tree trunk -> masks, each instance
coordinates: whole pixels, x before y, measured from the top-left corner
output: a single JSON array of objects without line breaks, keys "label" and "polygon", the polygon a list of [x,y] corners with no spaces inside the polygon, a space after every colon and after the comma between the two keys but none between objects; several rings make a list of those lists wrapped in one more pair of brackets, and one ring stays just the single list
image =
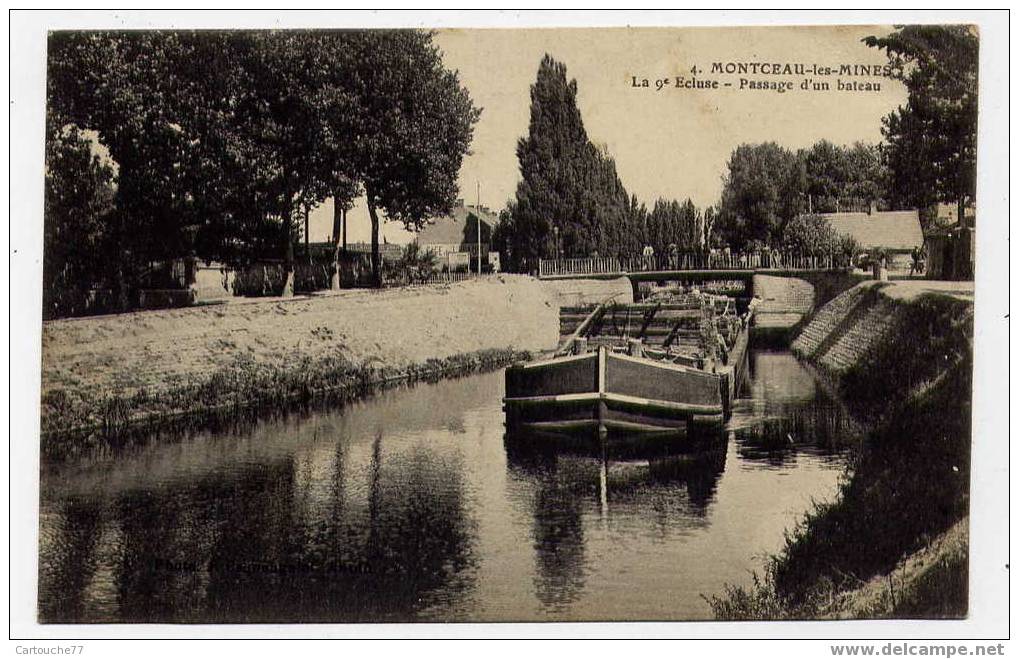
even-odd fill
[{"label": "tree trunk", "polygon": [[332,236],[334,249],[333,270],[331,281],[331,289],[337,291],[341,289],[340,267],[341,233],[343,210],[339,196],[334,196],[334,202],[333,225]]},{"label": "tree trunk", "polygon": [[304,207],[304,232],[305,254],[306,259],[309,265],[312,263],[310,248],[310,236],[309,225],[310,207],[306,205]]},{"label": "tree trunk", "polygon": [[[123,263],[117,263],[115,274],[116,279],[115,283],[116,291],[116,306],[118,311],[123,312],[128,311],[130,306],[128,292],[125,270]],[[124,250],[120,250],[119,254],[121,255],[119,260],[123,258]]]},{"label": "tree trunk", "polygon": [[116,213],[116,265],[114,271],[114,284],[116,300],[116,310],[122,312],[128,311],[130,306],[125,264],[127,258],[126,241],[126,230],[124,214],[117,209]]},{"label": "tree trunk", "polygon": [[284,283],[281,295],[283,297],[293,297],[294,293],[294,272],[293,225],[295,205],[292,201],[292,196],[288,192],[287,203],[283,218],[283,237],[285,241],[284,264]]},{"label": "tree trunk", "polygon": [[379,219],[373,197],[370,191],[366,191],[368,209],[371,221],[371,258],[372,278],[373,286],[380,289],[382,285],[381,272],[381,262],[379,248]]},{"label": "tree trunk", "polygon": [[960,196],[957,201],[957,221],[960,227],[966,227],[965,218],[965,196]]},{"label": "tree trunk", "polygon": [[338,197],[334,197],[334,207],[332,229],[332,240],[335,245],[339,245],[340,241],[342,216],[342,205]]}]

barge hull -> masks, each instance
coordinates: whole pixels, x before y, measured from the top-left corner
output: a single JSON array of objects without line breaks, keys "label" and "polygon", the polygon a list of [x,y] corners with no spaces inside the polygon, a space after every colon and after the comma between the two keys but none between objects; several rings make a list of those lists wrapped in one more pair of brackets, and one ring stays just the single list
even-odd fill
[{"label": "barge hull", "polygon": [[684,434],[696,427],[719,427],[727,416],[735,390],[735,374],[728,369],[720,373],[709,373],[690,367],[611,353],[602,345],[596,352],[511,367],[506,372],[506,396],[503,400],[509,432],[529,432],[543,434],[595,434],[599,436],[664,435]]}]

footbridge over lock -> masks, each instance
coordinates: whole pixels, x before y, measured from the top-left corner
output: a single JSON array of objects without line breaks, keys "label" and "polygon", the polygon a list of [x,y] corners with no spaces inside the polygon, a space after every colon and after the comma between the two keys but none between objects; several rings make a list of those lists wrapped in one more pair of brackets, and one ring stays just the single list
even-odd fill
[{"label": "footbridge over lock", "polygon": [[632,288],[634,301],[641,301],[652,288],[674,284],[693,285],[712,293],[737,297],[758,297],[761,301],[756,312],[755,333],[781,339],[787,338],[813,310],[867,276],[855,274],[848,261],[836,255],[802,256],[763,253],[757,254],[696,255],[694,259],[678,258],[674,255],[661,258],[643,257],[632,259],[600,258],[540,260],[537,274],[540,279],[551,282],[571,280],[578,285],[583,280],[602,281],[626,278]]}]

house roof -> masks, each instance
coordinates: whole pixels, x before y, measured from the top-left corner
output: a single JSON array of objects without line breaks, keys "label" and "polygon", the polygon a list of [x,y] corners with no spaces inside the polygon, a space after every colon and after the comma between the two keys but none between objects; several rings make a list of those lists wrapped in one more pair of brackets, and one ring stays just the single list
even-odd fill
[{"label": "house roof", "polygon": [[852,236],[863,249],[883,248],[901,250],[907,250],[923,245],[923,236],[918,211],[914,209],[905,211],[877,211],[873,213],[860,212],[844,213],[828,213],[822,214],[839,234]]},{"label": "house roof", "polygon": [[457,206],[447,215],[438,217],[427,224],[418,232],[417,240],[419,244],[424,245],[457,244],[468,243],[476,239],[476,235],[466,235],[467,230],[475,226],[472,217],[479,217],[483,224],[488,226],[488,230],[483,229],[482,234],[488,233],[499,224],[499,217],[484,207],[480,209],[473,206]]}]

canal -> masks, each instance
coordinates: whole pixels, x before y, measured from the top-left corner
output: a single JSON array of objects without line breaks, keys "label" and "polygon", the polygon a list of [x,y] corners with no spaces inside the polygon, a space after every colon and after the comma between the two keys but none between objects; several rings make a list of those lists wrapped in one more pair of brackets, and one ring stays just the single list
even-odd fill
[{"label": "canal", "polygon": [[855,432],[850,421],[813,373],[786,351],[753,350],[750,378],[724,435],[708,449],[695,455],[668,453],[609,455],[540,450],[504,439],[501,372],[390,391],[341,409],[295,414],[167,441],[158,440],[97,456],[43,464],[41,478],[39,565],[39,617],[42,622],[244,622],[674,620],[710,618],[711,610],[701,595],[719,594],[726,584],[746,584],[813,502],[834,496]]}]

